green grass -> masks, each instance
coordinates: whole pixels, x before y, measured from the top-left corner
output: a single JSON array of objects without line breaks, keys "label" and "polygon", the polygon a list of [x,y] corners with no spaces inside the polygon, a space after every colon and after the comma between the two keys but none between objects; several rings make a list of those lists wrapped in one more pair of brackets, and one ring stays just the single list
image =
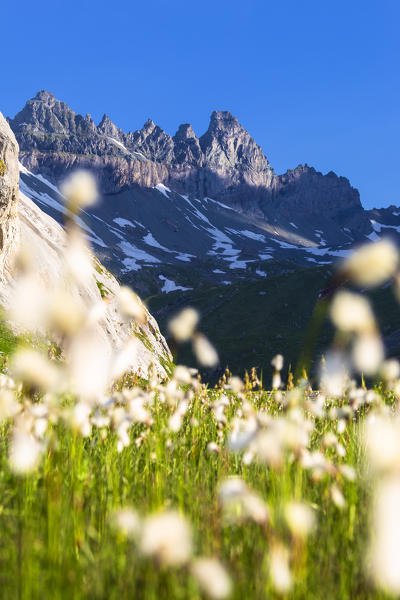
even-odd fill
[{"label": "green grass", "polygon": [[[268,554],[274,534],[290,543],[290,538],[281,518],[281,509],[284,501],[295,498],[306,500],[315,506],[318,525],[294,569],[297,583],[287,597],[300,599],[377,598],[383,597],[373,590],[366,579],[363,566],[368,520],[367,506],[368,490],[361,476],[354,482],[346,482],[337,476],[348,505],[341,511],[330,501],[329,488],[332,479],[326,474],[317,482],[295,461],[287,459],[282,470],[273,470],[262,464],[244,465],[240,455],[232,454],[223,446],[220,454],[209,454],[206,449],[209,442],[218,440],[218,427],[208,403],[197,396],[180,432],[175,434],[168,430],[167,421],[170,410],[157,404],[153,411],[154,423],[140,446],[134,442],[146,427],[136,424],[131,431],[131,444],[120,453],[116,451],[115,436],[111,432],[103,441],[98,431],[85,439],[60,425],[54,427],[44,461],[34,474],[20,478],[10,472],[7,460],[9,429],[3,425],[0,441],[0,587],[2,599],[50,598],[54,600],[73,599],[198,599],[202,597],[192,577],[185,568],[167,570],[140,556],[134,544],[115,531],[111,524],[113,509],[131,505],[143,515],[162,508],[176,508],[189,519],[194,531],[196,554],[219,557],[228,570],[234,582],[233,598],[277,598],[268,575]],[[273,536],[268,528],[248,522],[228,526],[222,519],[217,497],[218,483],[228,476],[238,474],[270,505]],[[341,438],[347,453],[346,462],[354,466],[359,477],[362,467],[362,449],[359,444],[359,420],[353,420]],[[248,394],[248,400],[276,415],[279,409],[269,394]],[[319,447],[322,435],[336,423],[317,419],[311,447]],[[233,398],[228,411],[228,421],[241,402]],[[208,400],[220,396],[222,392],[208,392]],[[336,464],[343,461],[326,451]],[[228,434],[229,426],[222,430],[223,438]]]},{"label": "green grass", "polygon": [[109,289],[101,282],[96,280],[96,284],[99,290],[102,299],[103,298],[107,298],[110,294],[111,293]]},{"label": "green grass", "polygon": [[10,355],[16,346],[18,342],[18,338],[13,334],[4,321],[0,319],[0,353],[6,356]]}]

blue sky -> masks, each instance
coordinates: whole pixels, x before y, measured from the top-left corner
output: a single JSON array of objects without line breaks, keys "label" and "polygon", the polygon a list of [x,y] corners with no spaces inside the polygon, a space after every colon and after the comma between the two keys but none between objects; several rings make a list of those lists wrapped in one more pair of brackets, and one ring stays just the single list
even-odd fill
[{"label": "blue sky", "polygon": [[206,130],[213,109],[228,109],[237,117],[261,146],[278,174],[305,162],[324,172],[331,170],[347,177],[360,192],[365,207],[399,204],[400,74],[399,0],[241,0],[169,0],[59,1],[3,0],[1,8],[2,25],[0,87],[0,111],[11,117],[40,89],[48,89],[78,112],[90,112],[97,122],[105,111],[124,130],[136,130],[150,117],[172,135],[181,122],[190,122],[199,136]]}]

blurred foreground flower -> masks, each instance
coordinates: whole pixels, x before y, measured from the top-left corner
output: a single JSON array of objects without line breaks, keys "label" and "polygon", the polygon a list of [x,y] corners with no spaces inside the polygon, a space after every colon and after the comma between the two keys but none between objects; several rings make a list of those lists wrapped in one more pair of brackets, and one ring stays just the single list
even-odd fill
[{"label": "blurred foreground flower", "polygon": [[198,361],[202,366],[209,367],[214,367],[218,364],[219,360],[218,355],[215,349],[206,337],[202,334],[197,333],[194,337],[193,342],[193,346],[194,352]]},{"label": "blurred foreground flower", "polygon": [[289,565],[289,553],[286,547],[280,544],[277,544],[271,548],[269,559],[270,576],[274,587],[277,592],[281,594],[286,594],[290,589],[292,585],[292,578]]},{"label": "blurred foreground flower", "polygon": [[392,277],[393,277],[397,269],[399,261],[399,254],[395,245],[387,239],[383,239],[377,242],[367,244],[352,253],[342,264],[341,270],[345,277],[349,277],[351,281],[360,286],[371,287],[377,286],[382,284]]},{"label": "blurred foreground flower", "polygon": [[191,568],[193,574],[197,580],[200,587],[210,598],[217,600],[221,600],[228,597],[230,595],[232,588],[232,584],[229,576],[223,566],[216,559],[199,558],[194,561]]},{"label": "blurred foreground flower", "polygon": [[375,320],[368,300],[359,294],[346,291],[339,291],[334,298],[331,307],[331,317],[334,324],[338,329],[347,332],[369,332],[375,330]]},{"label": "blurred foreground flower", "polygon": [[389,478],[378,485],[373,515],[371,542],[369,559],[372,577],[377,585],[386,591],[397,596],[400,592],[400,478]]},{"label": "blurred foreground flower", "polygon": [[185,564],[190,560],[192,553],[192,534],[190,526],[184,517],[173,511],[168,511],[150,516],[144,520],[141,534],[140,549],[144,555],[152,557],[165,566],[179,566]]},{"label": "blurred foreground flower", "polygon": [[259,524],[265,524],[269,519],[269,509],[263,500],[256,493],[251,491],[243,480],[238,477],[231,477],[220,483],[219,496],[220,501],[223,511],[224,517],[229,521],[240,521],[245,519],[249,519]]},{"label": "blurred foreground flower", "polygon": [[314,530],[316,522],[314,514],[311,507],[301,502],[291,502],[285,506],[285,516],[290,529],[294,537],[305,538]]},{"label": "blurred foreground flower", "polygon": [[43,450],[43,445],[29,432],[19,430],[15,430],[12,438],[9,458],[11,468],[15,473],[20,474],[29,473],[37,467]]},{"label": "blurred foreground flower", "polygon": [[127,537],[132,539],[136,539],[140,532],[140,520],[138,514],[133,509],[129,508],[124,508],[115,511],[113,518],[114,524],[117,530],[118,530]]},{"label": "blurred foreground flower", "polygon": [[186,308],[179,313],[179,314],[169,321],[168,327],[171,334],[172,334],[176,341],[181,342],[185,342],[191,338],[197,325],[199,321],[199,314],[195,309],[191,308]]},{"label": "blurred foreground flower", "polygon": [[79,209],[88,207],[92,205],[97,201],[98,195],[97,186],[94,177],[88,171],[80,170],[68,177],[62,185],[60,189],[61,192],[67,199],[69,209],[75,212]]}]

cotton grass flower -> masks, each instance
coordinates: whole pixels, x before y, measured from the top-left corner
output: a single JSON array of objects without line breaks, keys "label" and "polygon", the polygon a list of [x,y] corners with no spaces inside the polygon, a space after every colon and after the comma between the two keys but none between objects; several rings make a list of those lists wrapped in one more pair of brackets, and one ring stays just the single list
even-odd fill
[{"label": "cotton grass flower", "polygon": [[125,507],[115,511],[113,517],[113,521],[115,528],[127,537],[131,539],[135,539],[139,536],[141,524],[140,519],[136,511],[129,507]]},{"label": "cotton grass flower", "polygon": [[79,335],[75,336],[66,350],[66,359],[70,386],[72,391],[80,397],[90,401],[99,401],[104,396],[110,378],[111,356],[106,346],[94,331],[82,331]]},{"label": "cotton grass flower", "polygon": [[372,415],[367,419],[365,432],[366,446],[369,460],[369,464],[375,472],[379,474],[396,471],[400,471],[400,417],[392,418]]},{"label": "cotton grass flower", "polygon": [[204,558],[201,558],[194,560],[191,566],[191,570],[198,583],[199,586],[206,595],[215,600],[222,600],[228,597],[232,590],[232,582],[227,572],[220,562],[214,559]]},{"label": "cotton grass flower", "polygon": [[12,438],[9,459],[11,469],[17,474],[25,474],[31,472],[37,467],[43,450],[43,446],[31,433],[20,430],[15,430]]},{"label": "cotton grass flower", "polygon": [[12,359],[10,367],[11,371],[15,377],[29,387],[36,388],[47,392],[56,390],[59,380],[59,373],[54,364],[49,361],[47,357],[38,351],[30,348],[21,348],[15,354]]},{"label": "cotton grass flower", "polygon": [[359,294],[346,291],[340,291],[335,296],[332,303],[330,311],[331,318],[335,326],[342,331],[347,332],[367,332],[375,329],[375,320],[368,300]]},{"label": "cotton grass flower", "polygon": [[383,379],[387,382],[392,382],[400,377],[400,365],[398,360],[394,359],[387,359],[381,366],[380,373]]},{"label": "cotton grass flower", "polygon": [[336,507],[340,509],[340,510],[344,509],[346,505],[346,501],[340,488],[335,485],[330,486],[330,492],[331,498]]},{"label": "cotton grass flower", "polygon": [[155,558],[161,564],[167,566],[180,566],[188,562],[192,555],[192,534],[191,529],[186,519],[174,511],[167,511],[145,518],[142,528],[140,544],[140,549],[143,555]]},{"label": "cotton grass flower", "polygon": [[327,396],[340,397],[344,392],[347,382],[350,370],[347,356],[341,352],[337,351],[329,351],[320,367],[320,384],[321,390],[325,392]]},{"label": "cotton grass flower", "polygon": [[63,183],[60,188],[61,193],[66,197],[68,208],[74,212],[80,209],[89,207],[96,203],[98,196],[98,192],[96,182],[93,176],[88,171],[80,170],[68,177]]},{"label": "cotton grass flower", "polygon": [[195,354],[198,361],[202,366],[210,368],[214,367],[218,364],[219,360],[218,355],[214,347],[204,335],[197,333],[193,340],[193,349]]},{"label": "cotton grass flower", "polygon": [[377,491],[373,514],[372,532],[369,559],[372,578],[377,586],[396,596],[400,595],[400,508],[400,479],[396,477],[385,480],[379,484]]},{"label": "cotton grass flower", "polygon": [[289,566],[289,553],[286,547],[280,544],[276,544],[271,549],[269,559],[269,567],[271,580],[276,591],[281,594],[285,594],[288,593],[292,585],[292,577]]},{"label": "cotton grass flower", "polygon": [[380,338],[377,334],[362,334],[364,335],[357,336],[354,342],[352,355],[353,363],[357,371],[368,376],[374,375],[379,370],[384,358],[384,351],[383,344]]},{"label": "cotton grass flower", "polygon": [[51,332],[55,332],[58,334],[70,336],[79,331],[84,324],[86,316],[86,312],[82,303],[65,290],[57,289],[48,294],[48,304],[46,314],[46,327]]},{"label": "cotton grass flower", "polygon": [[64,254],[65,270],[64,276],[67,281],[70,280],[81,285],[85,286],[90,279],[90,278],[94,277],[93,260],[86,242],[80,231],[75,229],[68,233],[67,243]]},{"label": "cotton grass flower", "polygon": [[184,342],[190,339],[192,336],[196,327],[197,327],[199,320],[199,313],[195,309],[191,308],[184,308],[179,314],[169,321],[168,328],[170,332],[177,342]]},{"label": "cotton grass flower", "polygon": [[271,364],[276,371],[281,371],[283,368],[284,360],[282,355],[281,354],[277,354],[271,361]]},{"label": "cotton grass flower", "polygon": [[363,287],[374,287],[382,284],[392,277],[393,277],[397,269],[399,260],[398,251],[395,245],[387,239],[383,239],[377,242],[366,244],[358,249],[347,258],[342,265],[341,271],[345,276],[350,278],[353,283]]},{"label": "cotton grass flower", "polygon": [[314,512],[308,504],[293,501],[286,505],[285,510],[285,517],[293,536],[300,538],[306,538],[314,530],[316,523]]},{"label": "cotton grass flower", "polygon": [[215,442],[209,442],[207,445],[207,451],[209,454],[216,453],[214,454],[219,454],[220,452],[220,446]]},{"label": "cotton grass flower", "polygon": [[136,294],[127,286],[121,286],[117,295],[117,300],[120,312],[126,318],[130,318],[134,319],[140,323],[144,323],[146,316],[146,312],[143,305]]},{"label": "cotton grass flower", "polygon": [[7,419],[12,418],[18,414],[21,409],[21,405],[16,400],[14,392],[10,389],[0,389],[0,422]]},{"label": "cotton grass flower", "polygon": [[267,522],[270,514],[267,506],[263,500],[254,492],[249,489],[244,481],[238,477],[231,477],[220,483],[219,494],[219,498],[225,519],[230,522],[241,521],[245,519],[249,519],[261,525]]}]

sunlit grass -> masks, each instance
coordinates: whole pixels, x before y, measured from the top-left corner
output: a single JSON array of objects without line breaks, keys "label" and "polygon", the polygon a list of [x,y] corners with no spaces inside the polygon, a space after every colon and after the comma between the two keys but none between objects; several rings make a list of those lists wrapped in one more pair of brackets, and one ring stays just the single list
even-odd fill
[{"label": "sunlit grass", "polygon": [[[117,453],[115,435],[111,432],[103,439],[97,430],[85,439],[60,425],[55,427],[42,463],[33,474],[21,478],[11,474],[7,459],[9,429],[4,425],[1,436],[0,497],[0,558],[2,598],[23,598],[198,598],[200,594],[192,576],[183,568],[168,571],[140,556],[134,543],[113,528],[113,510],[131,505],[143,516],[158,509],[175,508],[187,517],[195,531],[195,554],[218,557],[226,567],[233,581],[233,598],[262,598],[274,595],[268,569],[268,553],[275,536],[293,544],[282,517],[284,502],[294,499],[310,502],[316,515],[317,527],[296,560],[293,569],[297,582],[289,596],[295,598],[347,598],[378,597],[366,580],[363,563],[367,532],[367,487],[360,475],[363,456],[359,441],[360,420],[353,419],[339,439],[346,449],[346,463],[354,466],[358,477],[355,482],[339,478],[346,504],[341,510],[332,501],[329,490],[333,480],[327,473],[317,481],[295,461],[286,459],[283,467],[277,471],[259,463],[243,464],[242,455],[229,452],[217,432],[225,438],[230,427],[219,428],[208,401],[198,395],[177,434],[168,429],[169,410],[164,406],[154,410],[154,423],[149,431],[142,425],[135,425],[130,432],[131,442],[121,453]],[[223,521],[218,500],[218,484],[230,475],[239,475],[263,498],[271,509],[271,524],[259,525],[250,521],[228,524]],[[317,419],[311,446],[319,447],[324,434],[336,425],[335,421]],[[248,392],[248,398],[258,406],[276,413],[279,407],[270,399],[270,394]],[[232,403],[227,412],[229,419],[238,407],[239,400],[231,398]],[[218,440],[220,452],[207,452],[207,444]],[[326,454],[341,463],[328,448]],[[209,392],[209,396],[220,396],[223,392]]]}]

